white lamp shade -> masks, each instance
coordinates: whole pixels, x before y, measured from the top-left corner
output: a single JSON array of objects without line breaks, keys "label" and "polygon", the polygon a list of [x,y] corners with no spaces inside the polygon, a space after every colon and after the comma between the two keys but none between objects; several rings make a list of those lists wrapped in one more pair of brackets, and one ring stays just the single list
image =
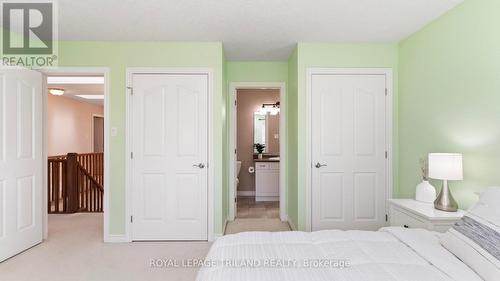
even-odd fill
[{"label": "white lamp shade", "polygon": [[462,154],[454,153],[430,153],[428,156],[429,173],[429,177],[434,179],[447,180],[463,180],[463,173]]}]

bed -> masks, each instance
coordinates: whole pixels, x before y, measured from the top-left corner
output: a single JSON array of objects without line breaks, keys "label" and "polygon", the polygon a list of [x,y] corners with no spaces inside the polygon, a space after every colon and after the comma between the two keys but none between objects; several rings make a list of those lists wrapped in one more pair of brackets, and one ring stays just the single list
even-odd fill
[{"label": "bed", "polygon": [[[475,225],[471,226],[467,221],[443,234],[420,229],[408,229],[396,227],[388,227],[375,231],[348,231],[332,230],[313,232],[249,232],[221,237],[212,245],[204,264],[198,274],[197,281],[341,281],[390,281],[394,280],[415,281],[440,281],[457,280],[461,281],[500,280],[500,264],[499,260],[500,246],[499,224],[500,188],[495,188],[492,193],[497,197],[492,197],[490,192],[481,197],[483,202],[478,203],[467,216],[468,220],[473,219],[475,223],[481,222],[481,227]],[[470,234],[470,230],[477,232],[482,227],[491,232]],[[489,237],[486,246],[483,240],[485,236]]]}]

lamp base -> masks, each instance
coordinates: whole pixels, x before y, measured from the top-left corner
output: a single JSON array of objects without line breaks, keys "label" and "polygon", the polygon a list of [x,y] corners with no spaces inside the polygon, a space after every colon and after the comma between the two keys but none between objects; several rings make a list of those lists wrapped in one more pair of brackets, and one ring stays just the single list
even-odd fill
[{"label": "lamp base", "polygon": [[438,196],[434,202],[434,205],[435,209],[436,209],[448,212],[456,212],[458,209],[458,205],[454,198],[453,197],[448,187],[447,179],[443,181],[443,186]]}]

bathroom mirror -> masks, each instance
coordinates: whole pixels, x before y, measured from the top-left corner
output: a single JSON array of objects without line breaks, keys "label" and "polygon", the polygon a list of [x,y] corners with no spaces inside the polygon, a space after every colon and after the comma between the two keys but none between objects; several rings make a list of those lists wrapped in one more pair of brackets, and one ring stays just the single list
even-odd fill
[{"label": "bathroom mirror", "polygon": [[[266,145],[265,150],[264,148],[264,153],[268,151],[267,144],[266,128],[267,118],[267,114],[261,114],[256,112],[255,114],[254,112],[254,126],[253,130],[254,140],[254,144],[258,143]],[[258,153],[255,147],[254,148],[254,153]]]}]

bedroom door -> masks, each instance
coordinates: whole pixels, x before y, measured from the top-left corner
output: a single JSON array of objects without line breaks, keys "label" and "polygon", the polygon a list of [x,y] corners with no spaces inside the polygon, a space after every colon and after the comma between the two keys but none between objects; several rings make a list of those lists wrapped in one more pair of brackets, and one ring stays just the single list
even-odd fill
[{"label": "bedroom door", "polygon": [[311,80],[312,155],[311,191],[312,201],[311,222],[312,230],[333,229],[350,229],[375,230],[386,224],[386,188],[387,184],[386,161],[386,124],[385,120],[386,108],[386,75],[344,74],[312,74]]},{"label": "bedroom door", "polygon": [[208,76],[203,74],[134,74],[132,78],[133,89],[132,102],[132,178],[133,199],[132,218],[132,240],[207,240],[207,199],[208,177],[207,169],[208,149]]},{"label": "bedroom door", "polygon": [[42,74],[36,71],[20,69],[1,69],[0,74],[0,262],[25,250],[37,244],[42,242],[43,232],[42,218],[43,214],[43,201],[42,197],[43,185],[43,156],[42,145],[43,141],[42,132],[43,120],[42,97]]}]

